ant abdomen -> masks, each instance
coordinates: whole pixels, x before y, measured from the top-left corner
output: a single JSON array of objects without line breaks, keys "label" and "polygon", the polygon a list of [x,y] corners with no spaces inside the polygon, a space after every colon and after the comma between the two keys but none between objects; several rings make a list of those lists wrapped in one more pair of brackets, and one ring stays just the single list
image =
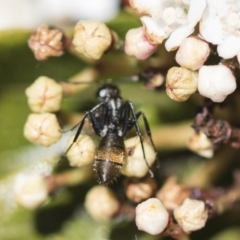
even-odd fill
[{"label": "ant abdomen", "polygon": [[126,152],[125,154],[124,138],[120,137],[115,134],[111,135],[107,135],[103,137],[100,143],[96,154],[94,166],[94,171],[96,172],[96,176],[99,182],[106,185],[110,184],[119,176],[122,166],[125,162]]}]

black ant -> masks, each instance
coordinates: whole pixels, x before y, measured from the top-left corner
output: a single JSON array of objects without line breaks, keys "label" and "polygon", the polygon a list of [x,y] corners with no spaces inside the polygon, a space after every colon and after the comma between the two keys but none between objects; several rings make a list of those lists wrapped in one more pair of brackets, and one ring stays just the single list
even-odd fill
[{"label": "black ant", "polygon": [[124,138],[129,131],[134,127],[136,128],[136,134],[139,136],[144,158],[149,170],[149,173],[153,176],[146,159],[144,147],[139,125],[138,118],[142,116],[147,134],[150,140],[152,145],[155,149],[151,134],[150,128],[146,117],[143,112],[140,111],[136,113],[132,104],[130,101],[123,101],[118,87],[111,83],[106,83],[98,88],[96,95],[100,103],[87,112],[81,121],[77,126],[79,125],[77,132],[71,144],[68,148],[66,154],[72,146],[77,140],[84,126],[86,118],[90,119],[94,133],[102,138],[98,147],[95,158],[94,169],[97,178],[100,183],[108,185],[119,176],[122,165],[125,163],[126,156],[124,142]]}]

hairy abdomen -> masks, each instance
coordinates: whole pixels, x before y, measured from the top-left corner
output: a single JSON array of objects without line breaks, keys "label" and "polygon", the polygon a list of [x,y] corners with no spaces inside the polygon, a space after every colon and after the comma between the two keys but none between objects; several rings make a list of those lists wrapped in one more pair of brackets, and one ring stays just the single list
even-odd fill
[{"label": "hairy abdomen", "polygon": [[111,183],[119,176],[122,166],[125,162],[125,151],[124,142],[123,138],[117,136],[111,135],[103,137],[100,143],[96,154],[94,166],[94,171],[96,172],[96,176],[99,182],[107,185]]}]

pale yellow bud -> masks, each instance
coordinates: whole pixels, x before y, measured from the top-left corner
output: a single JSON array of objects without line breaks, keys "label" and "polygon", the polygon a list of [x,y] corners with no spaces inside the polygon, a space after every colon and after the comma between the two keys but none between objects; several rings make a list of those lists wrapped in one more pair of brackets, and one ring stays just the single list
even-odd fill
[{"label": "pale yellow bud", "polygon": [[60,127],[56,117],[55,114],[47,113],[44,113],[40,114],[30,114],[24,127],[24,135],[30,142],[41,145],[47,147],[55,143],[60,139],[61,135]]},{"label": "pale yellow bud", "polygon": [[146,175],[149,169],[146,163],[147,160],[148,165],[151,166],[154,162],[156,158],[156,154],[152,145],[145,141],[144,140],[143,144],[145,151],[146,161],[145,161],[140,141],[140,139],[138,136],[125,140],[125,147],[127,152],[127,156],[126,163],[123,165],[122,170],[122,174],[131,177],[142,177]]},{"label": "pale yellow bud", "polygon": [[195,152],[201,156],[205,157],[206,158],[210,158],[213,156],[214,152],[214,147],[210,139],[201,131],[199,132],[195,132],[191,137],[187,143],[188,148]]},{"label": "pale yellow bud", "polygon": [[97,60],[101,58],[101,57],[104,53],[110,46],[112,42],[112,36],[111,32],[107,26],[103,23],[99,21],[89,20],[82,20],[84,21],[79,21],[74,30],[74,34],[73,43],[77,51],[84,56],[90,59]]},{"label": "pale yellow bud", "polygon": [[[95,145],[93,141],[88,135],[82,134],[78,137],[77,141],[71,146],[71,147],[67,153],[67,155],[66,155],[69,161],[69,164],[74,167],[74,166],[81,167],[88,165],[92,163],[93,163],[95,154]],[[70,146],[71,142],[72,143],[75,136],[72,136],[69,140],[68,145]]]},{"label": "pale yellow bud", "polygon": [[30,109],[34,112],[53,112],[58,111],[61,107],[62,98],[63,92],[63,87],[58,83],[54,80],[44,76],[41,76],[31,85],[26,89],[26,94],[28,98],[28,102]]},{"label": "pale yellow bud", "polygon": [[208,212],[203,201],[197,200],[195,200],[187,198],[180,207],[174,210],[174,216],[179,225],[182,227],[185,232],[189,232],[198,230],[204,227],[206,222],[208,218]]},{"label": "pale yellow bud", "polygon": [[182,67],[172,67],[172,68],[168,70],[166,82],[166,91],[168,96],[172,99],[176,101],[181,102],[186,101],[197,89],[197,73]]},{"label": "pale yellow bud", "polygon": [[19,174],[15,179],[14,186],[14,190],[15,198],[18,204],[28,209],[34,209],[41,205],[47,198],[48,196],[48,187],[46,182],[43,177],[39,175]]},{"label": "pale yellow bud", "polygon": [[117,212],[119,209],[120,205],[118,200],[112,191],[112,190],[105,186],[100,186],[100,185],[92,188],[87,194],[85,200],[85,207],[88,212],[92,217],[94,219],[97,221],[107,221],[111,219]]}]

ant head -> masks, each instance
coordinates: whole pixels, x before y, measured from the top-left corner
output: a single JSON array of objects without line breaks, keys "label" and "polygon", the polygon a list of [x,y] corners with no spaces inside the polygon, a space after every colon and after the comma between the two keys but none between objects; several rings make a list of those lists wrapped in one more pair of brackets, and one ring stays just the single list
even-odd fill
[{"label": "ant head", "polygon": [[119,98],[120,96],[120,92],[119,88],[115,85],[110,83],[106,83],[99,87],[96,94],[97,98],[101,101],[107,100],[111,98]]}]

